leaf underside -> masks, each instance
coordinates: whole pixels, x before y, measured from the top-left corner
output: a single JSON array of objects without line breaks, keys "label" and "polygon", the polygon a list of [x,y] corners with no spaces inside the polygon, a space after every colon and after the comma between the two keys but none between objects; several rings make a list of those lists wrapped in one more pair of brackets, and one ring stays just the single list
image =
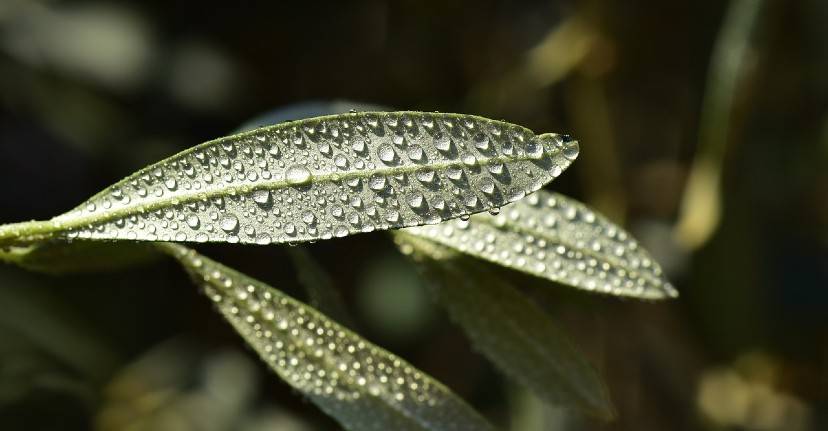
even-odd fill
[{"label": "leaf underside", "polygon": [[49,241],[22,247],[10,247],[6,249],[0,249],[0,261],[6,261],[31,271],[55,274],[72,274],[119,271],[154,262],[159,258],[159,254],[145,244],[140,244],[124,242],[95,242],[77,241],[73,242],[55,241]]},{"label": "leaf underside", "polygon": [[187,270],[222,314],[281,378],[349,430],[470,430],[492,430],[496,429],[443,385],[394,355],[372,344],[308,306],[260,282],[211,260],[182,245],[158,242],[157,247],[176,258]]},{"label": "leaf underside", "polygon": [[410,258],[429,281],[434,298],[448,311],[454,322],[461,326],[476,348],[511,378],[530,389],[543,399],[552,403],[587,412],[606,419],[615,415],[603,380],[580,351],[572,345],[564,331],[543,311],[522,294],[479,262],[442,245],[415,236],[399,235],[395,239],[400,250]]},{"label": "leaf underside", "polygon": [[85,239],[264,244],[309,241],[385,229],[430,224],[503,206],[540,188],[567,168],[578,154],[578,143],[563,135],[551,134],[535,135],[524,127],[474,116],[413,112],[364,112],[322,117],[276,125],[204,143],[137,172],[51,222],[52,236]]},{"label": "leaf underside", "polygon": [[423,226],[400,230],[396,234],[418,236],[468,254],[520,271],[585,290],[623,296],[656,299],[678,297],[678,292],[666,279],[661,268],[630,234],[600,214],[578,201],[559,194],[541,190],[502,209],[498,215],[482,214],[473,216],[468,220],[452,220],[437,226]]}]

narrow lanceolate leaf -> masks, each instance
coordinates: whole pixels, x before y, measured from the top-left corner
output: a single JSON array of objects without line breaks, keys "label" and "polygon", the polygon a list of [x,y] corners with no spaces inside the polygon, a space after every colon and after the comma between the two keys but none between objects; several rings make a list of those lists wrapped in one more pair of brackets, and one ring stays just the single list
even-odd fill
[{"label": "narrow lanceolate leaf", "polygon": [[186,268],[223,315],[281,378],[304,395],[348,430],[433,430],[495,430],[489,423],[443,385],[394,355],[372,344],[334,322],[312,308],[264,284],[213,261],[181,245],[159,243],[158,247],[172,255]]},{"label": "narrow lanceolate leaf", "polygon": [[430,281],[435,298],[449,313],[453,321],[460,325],[476,347],[511,378],[534,391],[539,397],[554,404],[584,411],[605,418],[611,418],[614,414],[606,388],[600,376],[577,348],[573,346],[564,332],[549,316],[513,287],[495,275],[479,262],[452,249],[419,237],[403,234],[396,235],[396,242],[404,254],[408,255]]},{"label": "narrow lanceolate leaf", "polygon": [[122,270],[150,263],[159,259],[159,254],[145,244],[141,244],[122,242],[77,242],[50,241],[22,247],[10,247],[6,249],[0,249],[0,260],[15,264],[27,270],[55,274],[75,274]]},{"label": "narrow lanceolate leaf", "polygon": [[73,210],[48,222],[13,225],[0,229],[0,242],[17,233],[17,242],[36,241],[44,236],[61,236],[84,239],[259,243],[310,241],[384,229],[429,224],[502,206],[536,190],[559,175],[578,154],[578,144],[566,136],[554,134],[535,135],[527,128],[474,116],[411,112],[368,112],[321,117],[277,125],[207,142],[140,171],[107,189]]},{"label": "narrow lanceolate leaf", "polygon": [[496,216],[485,214],[473,216],[468,221],[456,220],[437,226],[423,226],[403,230],[406,234],[419,236],[501,265],[582,289],[616,295],[658,299],[668,297],[677,297],[678,293],[666,279],[660,266],[627,232],[600,214],[580,202],[556,193],[540,191],[505,208]]}]

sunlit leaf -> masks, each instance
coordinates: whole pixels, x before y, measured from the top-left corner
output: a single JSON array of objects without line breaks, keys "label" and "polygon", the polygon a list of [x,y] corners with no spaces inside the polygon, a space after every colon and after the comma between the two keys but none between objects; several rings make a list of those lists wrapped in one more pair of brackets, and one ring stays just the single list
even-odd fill
[{"label": "sunlit leaf", "polygon": [[566,136],[554,134],[535,135],[523,127],[473,116],[412,112],[365,112],[315,118],[272,126],[204,143],[133,174],[69,212],[50,221],[10,225],[0,228],[0,245],[41,240],[46,237],[192,242],[234,242],[260,244],[308,241],[384,229],[429,224],[502,206],[533,192],[560,174],[578,156],[578,143]]},{"label": "sunlit leaf", "polygon": [[406,229],[404,233],[424,237],[463,252],[501,265],[582,289],[616,295],[649,298],[677,297],[678,293],[666,279],[660,266],[627,232],[600,214],[580,202],[556,193],[539,191],[502,209],[498,215],[482,214],[473,216],[467,221],[455,220],[436,226],[425,226]]},{"label": "sunlit leaf", "polygon": [[159,248],[172,255],[186,268],[223,315],[281,378],[350,430],[494,430],[489,423],[440,383],[394,355],[372,344],[313,309],[273,288],[200,255],[179,244],[158,244]]},{"label": "sunlit leaf", "polygon": [[300,245],[286,247],[288,252],[292,259],[297,272],[297,277],[308,293],[309,305],[348,328],[355,329],[355,322],[352,315],[347,309],[343,300],[326,270],[313,258],[306,248]]},{"label": "sunlit leaf", "polygon": [[540,397],[552,403],[584,411],[607,419],[614,415],[605,386],[600,376],[580,351],[572,345],[565,333],[548,315],[512,286],[490,271],[479,262],[443,245],[402,232],[394,238],[402,251],[411,258],[430,281],[435,299],[448,311],[453,321],[460,325],[476,347],[511,378],[531,389]]},{"label": "sunlit leaf", "polygon": [[140,244],[121,242],[93,242],[77,241],[73,242],[51,241],[20,247],[10,247],[6,249],[0,249],[0,260],[15,264],[28,270],[56,274],[92,273],[96,272],[121,270],[150,263],[158,259],[158,253],[144,244]]}]

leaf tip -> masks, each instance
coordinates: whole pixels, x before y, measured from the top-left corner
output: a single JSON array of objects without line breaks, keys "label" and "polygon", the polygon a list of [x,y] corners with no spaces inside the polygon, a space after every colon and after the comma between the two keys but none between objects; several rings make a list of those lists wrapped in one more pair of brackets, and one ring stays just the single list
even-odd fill
[{"label": "leaf tip", "polygon": [[538,139],[543,142],[547,142],[554,147],[558,149],[569,162],[574,161],[578,156],[580,151],[579,142],[570,136],[561,134],[551,133],[545,133],[538,136]]}]

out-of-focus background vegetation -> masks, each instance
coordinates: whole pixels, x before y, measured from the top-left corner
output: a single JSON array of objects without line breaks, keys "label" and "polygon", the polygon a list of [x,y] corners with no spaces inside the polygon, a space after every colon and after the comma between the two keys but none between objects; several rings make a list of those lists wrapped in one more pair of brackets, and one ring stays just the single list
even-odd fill
[{"label": "out-of-focus background vegetation", "polygon": [[[307,248],[331,274],[357,319],[360,332],[446,383],[488,417],[508,430],[828,430],[828,1],[747,0],[676,2],[656,0],[438,1],[261,2],[1,0],[0,5],[0,222],[46,219],[63,212],[133,171],[201,142],[224,135],[248,119],[273,108],[311,101],[351,100],[403,109],[469,113],[507,120],[541,132],[569,133],[581,141],[580,160],[549,187],[591,204],[633,232],[664,266],[682,295],[670,302],[642,302],[587,294],[523,277],[516,280],[562,323],[604,376],[619,414],[616,422],[604,423],[544,405],[497,374],[429,300],[420,280],[381,232],[322,242]],[[104,274],[51,276],[0,266],[0,430],[330,430],[338,427],[266,370],[174,264],[162,260],[153,265]],[[214,246],[198,249],[302,299],[288,254],[280,247]]]}]

